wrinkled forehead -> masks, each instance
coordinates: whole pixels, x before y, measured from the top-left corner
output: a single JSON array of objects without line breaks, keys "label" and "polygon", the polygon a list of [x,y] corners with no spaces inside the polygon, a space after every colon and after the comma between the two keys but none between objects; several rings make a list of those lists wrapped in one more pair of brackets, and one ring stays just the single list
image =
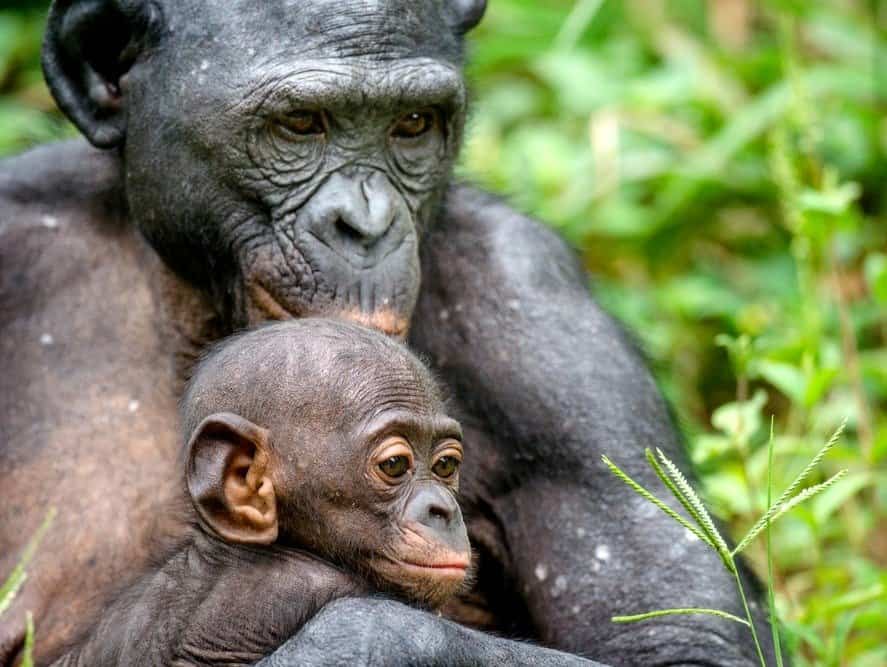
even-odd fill
[{"label": "wrinkled forehead", "polygon": [[340,378],[349,378],[339,385],[346,408],[356,422],[369,420],[382,413],[390,411],[402,411],[425,415],[441,411],[443,407],[436,387],[427,372],[414,360],[407,358],[405,354],[394,354],[384,358],[366,356],[361,359],[348,355],[339,355],[333,365]]},{"label": "wrinkled forehead", "polygon": [[216,57],[234,62],[249,57],[264,59],[273,64],[289,61],[357,58],[383,61],[419,57],[432,58],[456,64],[460,61],[460,39],[449,24],[447,0],[186,0],[166,3],[165,15],[177,47],[193,54],[202,52],[205,59]]}]

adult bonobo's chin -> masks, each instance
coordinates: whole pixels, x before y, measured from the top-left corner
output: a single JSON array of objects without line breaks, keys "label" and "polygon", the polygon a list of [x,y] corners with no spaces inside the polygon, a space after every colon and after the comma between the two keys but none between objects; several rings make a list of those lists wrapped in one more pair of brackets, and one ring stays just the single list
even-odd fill
[{"label": "adult bonobo's chin", "polygon": [[130,217],[170,266],[193,283],[212,291],[219,309],[236,327],[270,318],[324,314],[342,315],[403,336],[420,291],[419,238],[438,206],[462,135],[466,95],[460,72],[463,33],[481,18],[484,1],[394,0],[383,2],[326,0],[306,2],[108,0],[87,2],[56,2],[51,10],[44,59],[47,80],[60,105],[95,146],[120,149]]}]

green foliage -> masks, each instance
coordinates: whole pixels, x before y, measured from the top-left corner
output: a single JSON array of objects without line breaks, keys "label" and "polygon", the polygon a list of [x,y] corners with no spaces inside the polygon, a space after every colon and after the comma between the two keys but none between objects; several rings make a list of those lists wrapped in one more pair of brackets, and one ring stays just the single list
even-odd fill
[{"label": "green foliage", "polygon": [[[864,0],[783,0],[766,4],[745,0],[492,0],[484,23],[472,35],[470,76],[476,97],[460,172],[508,195],[516,205],[548,221],[578,248],[593,275],[596,296],[639,336],[685,431],[707,502],[738,539],[768,510],[768,470],[776,488],[786,488],[847,414],[846,436],[827,452],[810,481],[815,486],[847,467],[848,473],[776,523],[771,532],[775,601],[786,627],[795,665],[887,665],[883,620],[887,615],[887,191],[883,186],[887,172],[887,3]],[[19,0],[0,9],[0,155],[73,132],[60,118],[39,76],[39,42],[46,2]],[[757,572],[766,578],[768,552],[760,539],[745,550]],[[773,464],[769,466],[767,413],[776,416]]]},{"label": "green foliage", "polygon": [[72,131],[56,109],[42,78],[39,59],[39,53],[47,3],[21,3],[21,8],[15,9],[0,8],[0,156],[18,151],[35,144],[71,135]]}]

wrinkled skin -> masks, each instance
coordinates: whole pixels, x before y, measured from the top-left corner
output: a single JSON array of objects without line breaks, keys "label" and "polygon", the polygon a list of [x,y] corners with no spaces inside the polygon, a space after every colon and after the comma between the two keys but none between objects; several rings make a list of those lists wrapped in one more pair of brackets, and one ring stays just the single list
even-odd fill
[{"label": "wrinkled skin", "polygon": [[[464,123],[465,90],[460,78],[462,35],[479,17],[481,4],[470,0],[262,2],[86,0],[56,4],[49,24],[45,63],[48,80],[61,106],[100,152],[79,142],[41,148],[0,166],[0,351],[0,471],[5,506],[0,514],[0,569],[8,572],[48,506],[58,506],[59,516],[32,565],[29,580],[0,623],[0,657],[16,654],[23,635],[25,609],[38,618],[38,650],[51,653],[100,607],[103,593],[142,569],[159,537],[181,534],[185,527],[155,509],[175,494],[176,404],[192,359],[208,343],[259,320],[309,315],[343,316],[400,336],[427,357],[447,386],[474,463],[462,479],[463,512],[480,557],[476,589],[445,610],[454,619],[615,664],[755,664],[746,628],[721,619],[676,617],[639,626],[613,625],[610,616],[675,606],[705,606],[740,613],[733,583],[711,552],[650,511],[599,462],[604,452],[644,484],[658,485],[642,463],[644,446],[658,446],[680,462],[683,454],[665,406],[639,354],[588,295],[586,277],[565,245],[538,223],[470,187],[447,185]],[[330,664],[348,662],[374,641],[373,601],[358,598],[314,619],[312,637],[347,635],[354,643],[329,650]],[[432,615],[404,610],[409,623],[386,629],[409,647],[418,626],[467,645],[450,655],[488,655],[478,633],[463,632]],[[281,649],[275,664],[301,664],[298,638]]]}]

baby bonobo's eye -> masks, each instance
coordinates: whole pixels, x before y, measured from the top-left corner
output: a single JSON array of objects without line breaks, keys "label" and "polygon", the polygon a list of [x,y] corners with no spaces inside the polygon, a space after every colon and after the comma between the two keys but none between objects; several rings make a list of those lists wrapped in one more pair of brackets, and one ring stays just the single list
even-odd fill
[{"label": "baby bonobo's eye", "polygon": [[391,484],[395,484],[413,468],[413,453],[409,444],[403,439],[399,437],[393,437],[385,441],[373,457],[374,464],[379,476],[382,480]]},{"label": "baby bonobo's eye", "polygon": [[437,114],[433,109],[425,109],[410,112],[399,118],[392,129],[391,133],[393,137],[404,139],[409,139],[418,137],[424,134],[433,128],[438,123]]},{"label": "baby bonobo's eye", "polygon": [[380,470],[388,476],[393,478],[397,478],[402,476],[408,472],[410,467],[410,463],[408,457],[402,455],[398,456],[393,456],[378,464]]},{"label": "baby bonobo's eye", "polygon": [[320,112],[307,110],[298,110],[276,116],[273,121],[273,126],[276,132],[285,139],[295,139],[320,135],[325,132],[325,126],[323,116]]},{"label": "baby bonobo's eye", "polygon": [[456,441],[447,444],[447,446],[439,452],[432,466],[432,472],[438,477],[444,479],[448,479],[453,477],[457,473],[462,462],[462,448]]},{"label": "baby bonobo's eye", "polygon": [[446,456],[438,459],[433,466],[433,471],[438,477],[445,478],[451,477],[458,469],[460,462],[453,457]]}]

